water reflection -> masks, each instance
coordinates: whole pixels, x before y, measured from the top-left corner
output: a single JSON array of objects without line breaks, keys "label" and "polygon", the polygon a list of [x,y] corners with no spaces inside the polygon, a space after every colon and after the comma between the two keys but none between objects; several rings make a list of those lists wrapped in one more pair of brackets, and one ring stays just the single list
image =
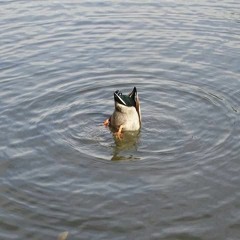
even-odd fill
[{"label": "water reflection", "polygon": [[138,147],[139,140],[140,136],[140,131],[135,131],[131,132],[124,132],[121,139],[117,138],[113,133],[113,137],[115,144],[113,147],[113,155],[111,159],[112,161],[125,160],[135,160],[139,159],[138,157],[134,156]]}]

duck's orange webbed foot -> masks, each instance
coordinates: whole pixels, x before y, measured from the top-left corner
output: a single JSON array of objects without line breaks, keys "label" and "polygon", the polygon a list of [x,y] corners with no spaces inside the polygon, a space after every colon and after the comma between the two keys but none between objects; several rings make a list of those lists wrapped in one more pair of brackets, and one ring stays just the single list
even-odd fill
[{"label": "duck's orange webbed foot", "polygon": [[113,134],[117,137],[115,138],[117,138],[121,140],[123,135],[122,132],[123,127],[124,126],[120,125],[119,130]]},{"label": "duck's orange webbed foot", "polygon": [[103,124],[104,124],[105,127],[108,127],[110,123],[110,120],[108,119],[106,119]]}]

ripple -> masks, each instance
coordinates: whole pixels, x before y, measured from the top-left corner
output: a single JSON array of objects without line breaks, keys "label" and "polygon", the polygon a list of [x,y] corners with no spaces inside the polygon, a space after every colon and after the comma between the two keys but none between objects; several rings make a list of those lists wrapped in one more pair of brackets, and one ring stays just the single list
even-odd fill
[{"label": "ripple", "polygon": [[[218,91],[207,86],[201,86],[178,82],[158,79],[154,76],[146,75],[150,83],[146,86],[141,82],[142,74],[135,71],[127,73],[111,72],[85,79],[81,79],[81,87],[76,81],[60,84],[57,91],[50,90],[33,101],[40,106],[47,105],[48,110],[43,112],[37,123],[44,133],[49,135],[49,141],[51,145],[65,145],[69,152],[74,152],[87,159],[86,165],[91,161],[98,162],[99,166],[111,160],[127,160],[129,166],[151,167],[156,166],[165,169],[174,169],[180,171],[185,171],[190,168],[194,168],[198,165],[206,165],[217,156],[226,157],[237,144],[232,141],[238,117],[230,102],[231,98]],[[127,93],[135,84],[139,90],[143,119],[143,125],[140,136],[134,137],[128,136],[122,143],[116,142],[110,131],[101,124],[113,111],[113,103],[112,94],[116,89],[120,89]],[[138,160],[139,164],[129,160]],[[32,103],[31,108],[38,108]],[[111,80],[115,78],[115,83]],[[158,161],[162,163],[160,167]],[[179,159],[176,163],[175,159]]]}]

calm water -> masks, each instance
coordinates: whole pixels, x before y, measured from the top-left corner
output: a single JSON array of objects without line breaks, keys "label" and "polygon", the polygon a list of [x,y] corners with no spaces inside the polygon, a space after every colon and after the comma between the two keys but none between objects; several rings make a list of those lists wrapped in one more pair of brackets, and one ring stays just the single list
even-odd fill
[{"label": "calm water", "polygon": [[[69,231],[69,239],[113,239],[222,240],[236,240],[240,238],[240,63],[240,2],[232,0],[216,1],[212,0],[194,1],[177,0],[147,1],[13,1],[0,1],[0,131],[0,239],[57,239],[58,233]],[[113,92],[118,89],[128,94],[134,86],[138,88],[142,111],[143,125],[139,135],[125,134],[123,141],[117,141],[102,123],[113,111]]]}]

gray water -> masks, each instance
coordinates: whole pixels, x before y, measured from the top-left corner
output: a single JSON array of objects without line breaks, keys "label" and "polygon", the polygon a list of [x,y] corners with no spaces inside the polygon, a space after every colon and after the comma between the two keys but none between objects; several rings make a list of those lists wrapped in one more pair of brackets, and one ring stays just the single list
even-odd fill
[{"label": "gray water", "polygon": [[[58,233],[69,231],[69,239],[113,239],[222,240],[240,240],[240,106],[240,2],[232,0],[216,1],[212,0],[192,1],[179,0],[147,1],[59,1],[0,1],[0,194],[0,239],[57,239]],[[115,139],[111,131],[103,126],[103,122],[113,111],[113,92],[117,89],[129,94],[134,85],[138,89],[142,112],[142,127],[139,134],[125,133],[122,140]]]}]

